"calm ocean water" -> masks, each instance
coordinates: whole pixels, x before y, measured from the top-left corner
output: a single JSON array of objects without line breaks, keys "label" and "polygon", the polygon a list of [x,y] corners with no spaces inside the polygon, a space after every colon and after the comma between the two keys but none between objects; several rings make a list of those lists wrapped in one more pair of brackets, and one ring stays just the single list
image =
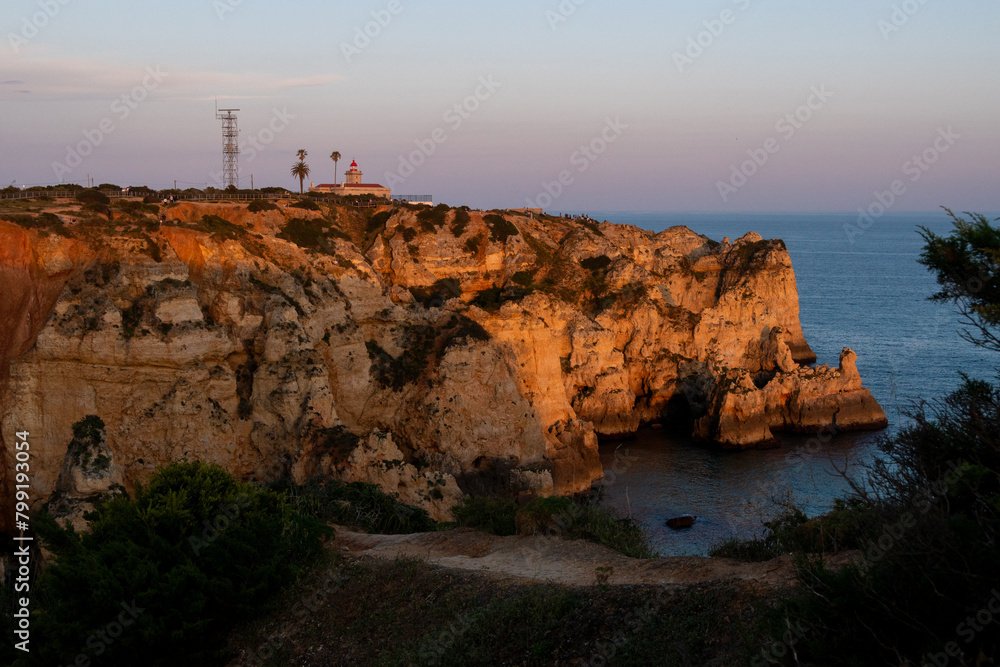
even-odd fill
[{"label": "calm ocean water", "polygon": [[[734,241],[748,231],[785,240],[796,272],[803,330],[820,363],[836,366],[843,346],[856,350],[862,379],[888,414],[890,433],[906,421],[905,411],[917,401],[941,398],[960,385],[959,372],[985,379],[994,379],[1000,358],[959,339],[960,323],[953,306],[926,300],[937,289],[934,277],[916,261],[924,244],[917,231],[920,225],[939,233],[948,233],[952,223],[945,213],[888,214],[851,242],[843,226],[856,221],[856,214],[739,214],[590,213],[593,217],[659,231],[674,225],[685,225],[718,241],[727,236]],[[790,497],[811,516],[824,512],[848,487],[836,470],[855,467],[875,455],[877,434],[842,434],[813,455],[805,447],[808,438],[784,436],[778,449],[726,452],[667,436],[659,431],[645,431],[629,442],[602,444],[604,469],[618,471],[607,479],[606,501],[623,513],[630,512],[651,534],[656,548],[664,555],[704,555],[710,546],[732,535],[746,536],[760,530],[760,522],[776,513],[772,499]],[[665,527],[666,518],[689,513],[699,517],[693,529],[677,532]]]}]

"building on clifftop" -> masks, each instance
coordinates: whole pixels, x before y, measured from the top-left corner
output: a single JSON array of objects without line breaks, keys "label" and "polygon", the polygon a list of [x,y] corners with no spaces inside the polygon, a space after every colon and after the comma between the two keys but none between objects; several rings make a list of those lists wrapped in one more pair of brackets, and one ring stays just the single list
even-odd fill
[{"label": "building on clifftop", "polygon": [[363,173],[358,167],[356,161],[352,161],[350,168],[345,174],[346,180],[341,184],[329,184],[311,185],[309,191],[312,192],[342,196],[362,196],[366,195],[391,199],[391,190],[379,184],[367,184],[362,182]]}]

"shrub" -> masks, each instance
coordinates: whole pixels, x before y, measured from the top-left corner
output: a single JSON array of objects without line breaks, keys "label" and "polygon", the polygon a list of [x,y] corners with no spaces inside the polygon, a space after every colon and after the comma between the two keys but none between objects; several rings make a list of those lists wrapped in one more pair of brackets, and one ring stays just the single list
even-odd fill
[{"label": "shrub", "polygon": [[97,204],[107,206],[110,204],[110,198],[95,188],[78,192],[75,199],[83,204]]},{"label": "shrub", "polygon": [[474,321],[463,315],[453,316],[447,325],[449,329],[446,335],[446,339],[443,346],[444,351],[455,345],[460,341],[470,339],[483,342],[491,340],[491,336],[479,323]]},{"label": "shrub", "polygon": [[594,305],[596,311],[601,312],[617,306],[620,310],[627,311],[633,310],[648,296],[648,287],[642,283],[629,283],[616,292],[608,293],[607,286],[595,282],[594,287],[596,291]]},{"label": "shrub", "polygon": [[437,332],[434,327],[422,325],[408,325],[403,334],[405,349],[399,357],[392,357],[374,340],[367,341],[365,345],[372,363],[371,370],[377,382],[384,388],[391,388],[395,391],[400,391],[407,385],[417,381],[428,365],[429,358],[433,350]]},{"label": "shrub", "polygon": [[74,464],[85,469],[97,468],[105,470],[107,466],[98,466],[94,456],[100,456],[105,437],[105,424],[98,416],[90,415],[72,425],[73,437],[67,449],[67,456],[72,457]]},{"label": "shrub", "polygon": [[490,230],[491,238],[493,241],[502,243],[506,242],[509,237],[518,235],[519,231],[515,225],[507,220],[503,216],[495,214],[489,214],[484,217],[484,221]]},{"label": "shrub", "polygon": [[500,536],[514,535],[518,533],[515,519],[517,512],[517,504],[513,499],[481,496],[466,496],[452,510],[457,522],[460,526],[474,528],[481,531]]},{"label": "shrub", "polygon": [[270,201],[261,199],[263,200],[255,200],[248,205],[248,211],[252,213],[261,213],[280,209],[277,205]]},{"label": "shrub", "polygon": [[477,254],[483,251],[487,243],[487,239],[484,235],[480,234],[466,240],[465,245],[466,250],[471,253]]},{"label": "shrub", "polygon": [[450,207],[445,204],[441,204],[433,208],[426,208],[420,211],[417,215],[418,221],[424,230],[431,233],[444,226]]},{"label": "shrub", "polygon": [[[928,653],[940,653],[948,643],[957,640],[956,626],[985,607],[996,582],[996,563],[1000,562],[1000,389],[983,382],[969,380],[930,415],[922,409],[911,415],[914,422],[880,444],[881,456],[869,466],[866,486],[856,485],[856,494],[824,521],[833,530],[805,530],[812,522],[796,522],[791,545],[800,557],[802,588],[786,605],[785,613],[813,628],[798,651],[805,662],[836,654],[846,664],[897,664],[907,658],[920,665]],[[819,561],[805,560],[802,555],[816,549],[817,536],[824,538],[840,529],[844,545],[861,547],[863,559],[834,571]],[[997,658],[1000,633],[994,624],[963,640],[961,647],[968,658],[982,651],[987,659]],[[790,525],[779,525],[762,539],[782,540]]]},{"label": "shrub", "polygon": [[519,508],[517,502],[507,498],[468,496],[452,509],[459,524],[501,536],[518,534],[525,535],[545,534],[592,541],[606,546],[628,556],[639,558],[651,558],[655,555],[642,528],[630,519],[620,519],[610,509],[585,498],[550,497],[536,498]]},{"label": "shrub", "polygon": [[462,293],[462,289],[460,283],[457,279],[440,279],[431,285],[426,287],[413,287],[409,289],[414,298],[425,308],[442,307],[449,299],[461,297]]},{"label": "shrub", "polygon": [[465,232],[471,220],[470,212],[465,208],[455,209],[454,218],[452,222],[452,233],[456,238],[462,236]]},{"label": "shrub", "polygon": [[581,260],[580,265],[586,270],[596,273],[605,272],[612,262],[611,258],[605,255],[599,255],[601,256],[592,257]]},{"label": "shrub", "polygon": [[289,206],[292,208],[295,208],[312,211],[320,211],[322,210],[320,206],[317,202],[310,200],[301,200]]},{"label": "shrub", "polygon": [[485,310],[493,312],[498,310],[504,304],[508,302],[516,302],[520,301],[532,293],[533,289],[522,287],[518,285],[510,285],[502,288],[498,287],[490,288],[479,292],[476,296],[470,303]]},{"label": "shrub", "polygon": [[326,249],[324,234],[326,223],[323,219],[311,219],[295,218],[288,221],[277,236],[282,239],[287,240],[303,248],[315,250]]},{"label": "shrub", "polygon": [[[332,533],[313,518],[294,512],[282,495],[237,481],[216,465],[181,462],[160,469],[145,486],[137,486],[134,499],[119,495],[102,503],[88,517],[91,533],[78,534],[68,525],[62,528],[46,514],[35,520],[36,530],[55,557],[37,582],[36,658],[43,664],[56,664],[80,653],[107,665],[220,664],[214,648],[223,632],[235,621],[266,610],[276,592],[293,580],[298,567],[320,552],[323,537]],[[87,637],[119,618],[125,607],[135,619],[113,643],[87,642]]]},{"label": "shrub", "polygon": [[321,521],[363,530],[372,534],[404,534],[435,531],[438,526],[423,509],[407,505],[381,491],[377,486],[361,482],[347,483],[334,480],[324,482],[318,478],[301,485],[296,485],[287,480],[274,484],[272,488],[287,495],[292,506],[296,511],[315,517]]},{"label": "shrub", "polygon": [[518,511],[515,520],[519,532],[523,535],[541,534],[560,535],[575,539],[585,539],[608,547],[625,555],[638,558],[652,558],[656,555],[651,548],[647,536],[640,526],[628,518],[622,519],[617,517],[614,511],[587,498],[569,498],[551,497],[534,499]]},{"label": "shrub", "polygon": [[35,216],[28,214],[7,214],[0,217],[20,226],[27,228],[41,230],[43,233],[48,232],[53,232],[61,236],[72,238],[73,234],[64,224],[59,216],[46,212]]},{"label": "shrub", "polygon": [[243,228],[220,217],[212,215],[204,215],[200,221],[194,224],[194,228],[199,231],[209,233],[214,241],[219,242],[230,240],[234,241],[239,239],[247,232]]},{"label": "shrub", "polygon": [[511,282],[528,288],[533,287],[534,277],[538,270],[531,271],[525,270],[523,271],[519,271],[512,275]]}]

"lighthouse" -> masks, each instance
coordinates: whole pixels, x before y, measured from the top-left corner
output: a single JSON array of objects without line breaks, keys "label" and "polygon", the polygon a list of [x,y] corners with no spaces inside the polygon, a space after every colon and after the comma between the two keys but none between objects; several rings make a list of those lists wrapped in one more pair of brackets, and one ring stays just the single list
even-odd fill
[{"label": "lighthouse", "polygon": [[348,171],[344,173],[346,177],[345,185],[358,185],[362,184],[362,178],[363,174],[359,169],[356,160],[353,160]]},{"label": "lighthouse", "polygon": [[363,179],[363,173],[359,168],[357,163],[354,159],[345,173],[345,181],[342,185],[330,184],[324,184],[310,187],[310,192],[325,193],[343,196],[362,196],[366,195],[383,198],[387,200],[391,198],[391,190],[379,184],[364,184]]}]

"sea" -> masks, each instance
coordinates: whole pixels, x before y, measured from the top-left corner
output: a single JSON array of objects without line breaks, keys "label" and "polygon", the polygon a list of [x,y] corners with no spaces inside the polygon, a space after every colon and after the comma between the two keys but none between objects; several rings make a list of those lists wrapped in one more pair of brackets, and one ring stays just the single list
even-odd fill
[{"label": "sea", "polygon": [[[846,475],[863,480],[864,466],[879,455],[878,442],[906,425],[913,410],[923,402],[931,406],[961,385],[961,374],[988,380],[997,379],[1000,355],[977,347],[960,338],[961,320],[953,304],[927,300],[938,290],[935,277],[917,261],[924,245],[920,228],[947,235],[952,229],[952,219],[943,211],[926,213],[888,213],[863,230],[858,224],[858,214],[722,214],[587,212],[594,219],[634,225],[657,232],[680,224],[718,241],[729,236],[733,241],[751,231],[785,241],[795,270],[804,335],[822,363],[836,368],[843,347],[851,347],[858,355],[858,367],[864,382],[887,413],[889,428],[880,432],[844,433],[820,442],[805,436],[778,435],[778,448],[729,452],[650,428],[630,440],[601,443],[601,457],[606,471],[604,502],[642,524],[660,555],[706,555],[711,547],[730,537],[760,535],[763,522],[777,515],[789,501],[812,517],[830,510],[835,499],[851,493]],[[697,517],[692,528],[676,531],[665,526],[668,518],[689,514]]]}]

